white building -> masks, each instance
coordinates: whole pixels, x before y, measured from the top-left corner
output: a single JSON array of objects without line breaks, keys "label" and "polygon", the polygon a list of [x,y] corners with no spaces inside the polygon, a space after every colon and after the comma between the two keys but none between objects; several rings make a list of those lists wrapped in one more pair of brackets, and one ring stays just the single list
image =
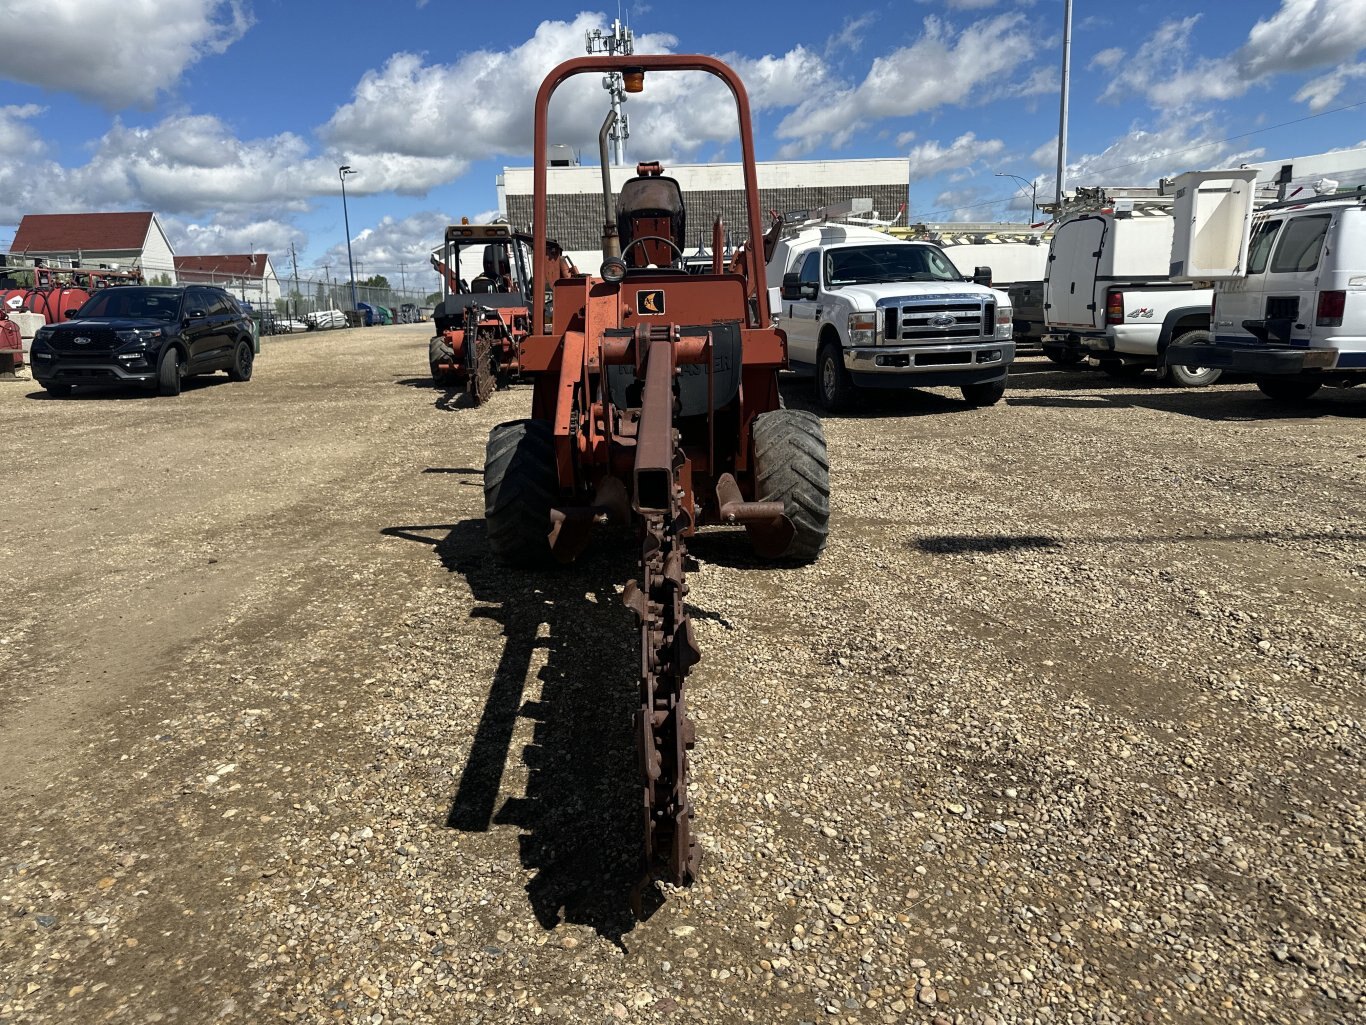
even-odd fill
[{"label": "white building", "polygon": [[66,214],[28,214],[23,217],[10,248],[10,253],[40,259],[52,266],[77,266],[89,269],[103,267],[124,270],[140,269],[148,282],[163,274],[173,281],[175,273],[174,255],[166,235],[152,211],[135,212]]},{"label": "white building", "polygon": [[267,253],[244,254],[178,256],[174,258],[176,279],[178,283],[213,284],[224,288],[235,296],[248,302],[256,309],[273,310],[273,302],[283,296],[275,270]]},{"label": "white building", "polygon": [[[908,198],[910,164],[905,157],[843,160],[759,162],[756,168],[762,209],[767,223],[768,210],[784,213],[812,209],[854,199],[870,199],[876,218],[889,222],[899,214]],[[593,166],[553,166],[546,168],[549,193],[548,236],[556,239],[583,270],[597,272],[603,219],[601,167]],[[739,244],[748,235],[742,165],[735,163],[665,165],[664,174],[679,181],[687,212],[687,252],[700,246],[710,249],[713,219],[719,214],[730,229],[732,243]],[[533,167],[504,168],[497,185],[500,214],[516,229],[525,230],[532,220]],[[614,195],[636,172],[633,165],[610,168]]]}]

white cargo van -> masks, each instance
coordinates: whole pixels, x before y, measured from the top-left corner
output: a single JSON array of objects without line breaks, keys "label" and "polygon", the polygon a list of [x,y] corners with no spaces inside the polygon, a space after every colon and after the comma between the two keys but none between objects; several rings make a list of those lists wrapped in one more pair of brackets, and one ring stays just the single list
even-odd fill
[{"label": "white cargo van", "polygon": [[1214,305],[1211,331],[1172,346],[1165,353],[1168,364],[1217,367],[1254,376],[1262,392],[1275,399],[1302,400],[1324,386],[1350,387],[1366,381],[1366,186],[1349,191],[1299,198],[1259,208],[1254,215],[1252,198],[1240,204],[1234,216],[1188,208],[1194,197],[1178,197],[1178,216],[1191,219],[1190,238],[1178,241],[1172,252],[1173,265],[1197,262],[1194,248],[1201,243],[1216,254],[1222,249],[1224,273],[1206,273],[1214,282]]}]

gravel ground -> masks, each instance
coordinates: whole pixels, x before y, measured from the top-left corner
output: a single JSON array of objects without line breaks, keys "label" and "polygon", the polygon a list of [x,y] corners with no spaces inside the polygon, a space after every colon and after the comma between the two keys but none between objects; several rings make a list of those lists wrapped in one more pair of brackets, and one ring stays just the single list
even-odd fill
[{"label": "gravel ground", "polygon": [[484,551],[480,467],[488,428],[526,413],[529,390],[517,387],[473,411],[422,381],[426,334],[419,325],[268,340],[252,383],[200,382],[175,401],[105,395],[48,401],[27,382],[0,382],[0,422],[10,440],[0,539],[0,796],[0,1022],[269,1022],[1351,1022],[1366,1019],[1363,754],[1366,396],[1333,392],[1286,412],[1243,384],[1186,392],[1022,361],[1002,406],[970,411],[949,391],[878,400],[859,416],[827,420],[835,508],[829,552],[807,569],[762,568],[724,531],[696,539],[691,598],[704,660],[691,677],[701,878],[691,890],[662,892],[643,922],[629,912],[638,839],[631,722],[637,642],[619,588],[634,572],[632,540],[606,532],[574,569],[533,575],[497,569]]}]

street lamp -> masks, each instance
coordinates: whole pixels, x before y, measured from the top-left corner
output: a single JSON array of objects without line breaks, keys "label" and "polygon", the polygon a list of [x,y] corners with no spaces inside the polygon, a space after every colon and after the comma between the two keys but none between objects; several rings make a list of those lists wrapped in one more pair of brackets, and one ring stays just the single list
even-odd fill
[{"label": "street lamp", "polygon": [[1018,181],[1023,185],[1029,187],[1031,191],[1031,206],[1030,223],[1033,224],[1036,219],[1036,212],[1037,204],[1036,200],[1037,192],[1037,186],[1035,182],[1026,180],[1020,176],[1008,173],[998,172],[994,176],[1001,176],[1010,177]]},{"label": "street lamp", "polygon": [[356,309],[358,305],[355,278],[354,265],[352,261],[351,244],[349,225],[349,215],[347,211],[345,180],[346,176],[358,173],[348,165],[343,165],[338,168],[341,184],[344,212],[344,220],[347,239],[348,263],[350,278],[350,287],[352,298],[352,310]]}]

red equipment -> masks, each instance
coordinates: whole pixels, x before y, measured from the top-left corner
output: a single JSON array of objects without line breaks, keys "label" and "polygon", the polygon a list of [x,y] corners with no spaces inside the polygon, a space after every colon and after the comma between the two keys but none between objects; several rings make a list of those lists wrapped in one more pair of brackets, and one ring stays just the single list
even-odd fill
[{"label": "red equipment", "polygon": [[[603,276],[553,281],[553,331],[533,334],[522,344],[522,368],[536,374],[531,419],[501,424],[489,436],[485,466],[485,513],[490,547],[501,562],[528,564],[572,561],[588,543],[595,521],[635,524],[641,537],[641,577],[625,586],[624,601],[638,616],[641,634],[640,706],[634,721],[640,758],[644,831],[643,884],[656,877],[687,885],[695,876],[699,852],[691,837],[693,810],[687,795],[688,752],[695,739],[684,696],[685,675],[700,659],[686,605],[686,539],[704,524],[743,525],[759,556],[810,562],[825,548],[829,513],[828,461],[821,424],[813,414],[781,408],[777,372],[786,366],[786,336],[770,322],[762,245],[748,247],[738,274],[723,268],[724,225],[713,224],[713,264],[708,274],[684,271],[685,212],[681,188],[658,164],[642,163],[613,202],[605,152],[611,113],[600,134],[605,210]],[[763,239],[748,97],[737,75],[719,60],[703,56],[635,55],[571,59],[553,70],[540,88],[535,109],[534,281],[547,281],[547,108],[556,87],[574,75],[618,71],[642,85],[645,71],[703,71],[723,80],[737,100],[750,239]],[[543,325],[543,294],[534,291],[532,325]]]},{"label": "red equipment", "polygon": [[0,309],[0,369],[13,370],[22,364],[23,356],[22,334],[18,325],[9,319],[4,309]]},{"label": "red equipment", "polygon": [[[520,348],[531,327],[527,298],[531,288],[526,259],[527,236],[513,233],[507,224],[471,225],[466,222],[446,229],[444,261],[432,256],[432,266],[443,278],[447,295],[434,311],[436,334],[429,344],[429,361],[434,384],[462,386],[475,406],[487,401],[499,385],[521,374]],[[468,284],[460,279],[460,260],[463,249],[482,246],[482,272]]]}]

